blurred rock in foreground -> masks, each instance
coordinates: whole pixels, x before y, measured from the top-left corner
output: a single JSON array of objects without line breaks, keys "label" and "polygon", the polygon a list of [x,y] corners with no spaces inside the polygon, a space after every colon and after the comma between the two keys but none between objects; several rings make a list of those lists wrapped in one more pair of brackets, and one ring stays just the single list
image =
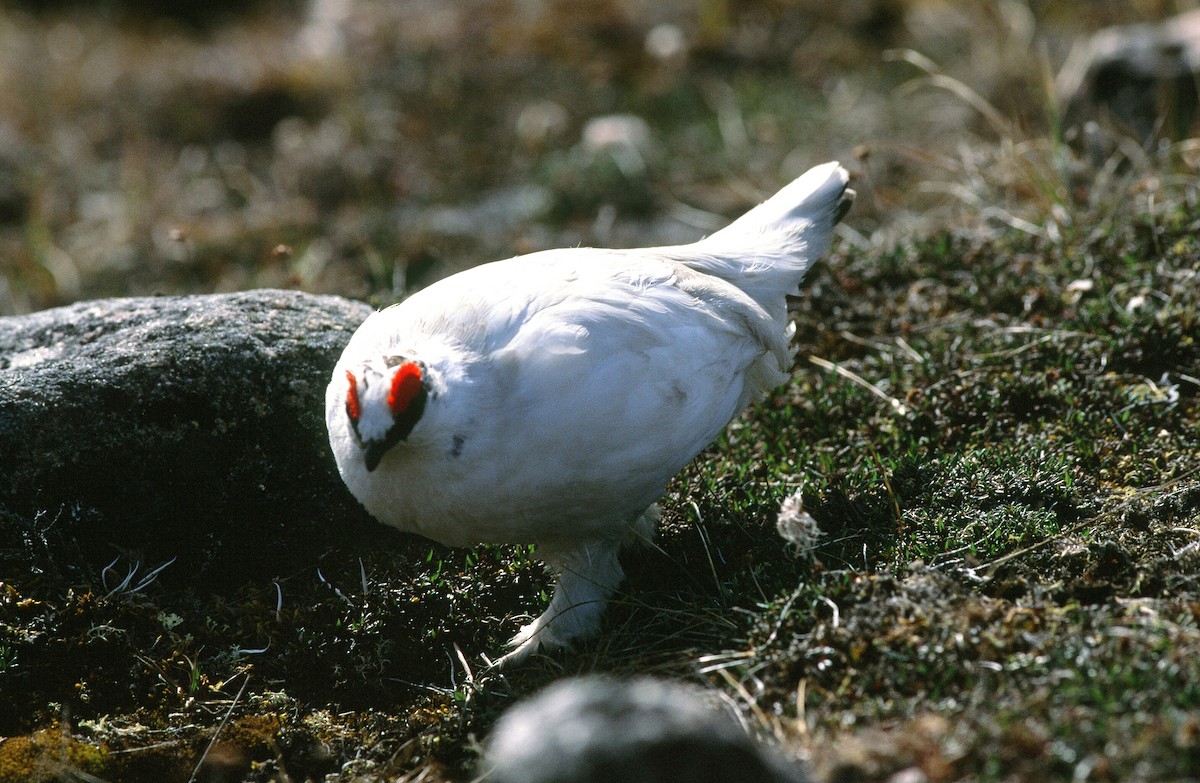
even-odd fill
[{"label": "blurred rock in foreground", "polygon": [[286,291],[265,290],[223,295],[99,300],[0,320],[0,579],[43,574],[59,578],[93,578],[118,554],[146,569],[175,557],[171,572],[194,577],[270,576],[312,563],[329,546],[374,526],[343,486],[328,450],[323,415],[323,391],[341,348],[371,309],[363,303]]},{"label": "blurred rock in foreground", "polygon": [[729,783],[803,783],[807,776],[752,740],[730,714],[708,701],[701,690],[646,677],[623,682],[597,676],[560,681],[530,700],[514,707],[502,716],[491,739],[480,771],[493,783]]}]

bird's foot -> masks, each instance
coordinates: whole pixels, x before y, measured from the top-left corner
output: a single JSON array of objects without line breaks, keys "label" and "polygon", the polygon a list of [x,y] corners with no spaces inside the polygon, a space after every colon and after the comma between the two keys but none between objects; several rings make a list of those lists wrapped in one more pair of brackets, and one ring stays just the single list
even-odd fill
[{"label": "bird's foot", "polygon": [[599,628],[600,620],[608,599],[624,576],[617,557],[618,544],[610,540],[590,543],[565,553],[554,551],[547,553],[547,562],[559,575],[551,601],[545,612],[518,632],[509,643],[512,650],[495,662],[494,667],[509,667],[521,664],[537,651],[547,653],[570,648],[574,642],[593,636]]},{"label": "bird's foot", "polygon": [[508,641],[509,652],[493,662],[492,667],[499,669],[512,668],[524,664],[536,653],[552,653],[559,650],[568,649],[572,646],[570,641],[558,638],[550,620],[544,614],[521,628],[519,632]]}]

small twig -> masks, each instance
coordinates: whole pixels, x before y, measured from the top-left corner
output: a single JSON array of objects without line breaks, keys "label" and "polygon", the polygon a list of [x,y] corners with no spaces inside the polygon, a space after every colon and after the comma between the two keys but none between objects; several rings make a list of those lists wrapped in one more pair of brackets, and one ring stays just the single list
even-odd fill
[{"label": "small twig", "polygon": [[898,335],[894,338],[897,345],[912,359],[921,364],[927,364],[929,359],[915,349],[912,345],[901,336]]},{"label": "small twig", "polygon": [[164,570],[175,562],[178,557],[173,557],[152,570],[146,574],[133,585],[133,580],[141,566],[140,561],[130,565],[124,578],[115,586],[109,589],[107,582],[107,574],[119,560],[119,556],[101,570],[102,585],[109,590],[104,598],[109,598],[119,593],[137,593],[149,586]]},{"label": "small twig", "polygon": [[[869,442],[867,445],[870,455],[878,468],[883,482],[889,498],[891,507],[897,523],[897,537],[902,541],[905,528],[904,520],[897,496],[890,482],[887,470],[882,463],[877,453],[872,445]],[[901,548],[906,549],[902,542]]]},{"label": "small twig", "polygon": [[824,369],[832,371],[866,389],[876,396],[885,401],[899,414],[904,415],[908,412],[907,406],[900,400],[888,394],[879,387],[856,373],[840,365],[814,355],[809,355],[808,360],[813,364]]},{"label": "small twig", "polygon": [[[1088,337],[1093,336],[1084,333],[1072,332],[1063,332],[1046,334],[1036,339],[1011,348],[1007,348],[996,351],[973,354],[973,358],[980,359],[1007,358],[1027,351],[1045,343],[1050,342],[1062,337]],[[1014,329],[1000,330],[1004,333],[1015,334],[1023,332]]]},{"label": "small twig", "polygon": [[838,333],[842,338],[854,343],[882,353],[893,354],[896,346],[911,359],[921,364],[928,364],[928,359],[918,351],[901,336],[896,335],[893,339],[895,345],[878,340],[874,340],[858,336],[848,330],[843,330]]},{"label": "small twig", "polygon": [[763,728],[776,728],[776,722],[769,718],[759,705],[757,700],[751,695],[742,682],[733,677],[727,669],[719,669],[718,673],[725,681],[742,699]]},{"label": "small twig", "polygon": [[797,686],[795,703],[796,709],[796,724],[800,729],[799,733],[806,737],[810,735],[811,731],[808,723],[806,699],[807,687],[807,677],[800,680]]},{"label": "small twig", "polygon": [[926,85],[943,89],[955,95],[982,115],[1001,139],[1008,140],[1014,139],[1016,134],[1010,122],[1004,118],[1000,111],[976,91],[961,81],[942,73],[940,67],[929,58],[910,49],[894,49],[883,52],[884,60],[907,62],[925,73],[925,77],[919,77],[903,84],[897,90],[897,94],[904,95]]},{"label": "small twig", "polygon": [[357,608],[357,605],[349,598],[336,586],[327,580],[322,573],[319,567],[316,570],[317,575],[321,582],[325,584],[331,588],[337,596],[347,603],[349,606]]},{"label": "small twig", "polygon": [[[1200,540],[1197,540],[1190,543],[1177,550],[1172,550],[1172,556],[1177,558],[1200,548]],[[1188,533],[1200,539],[1200,532],[1192,528],[1176,527],[1172,527],[1170,532],[1179,532]]]},{"label": "small twig", "polygon": [[466,657],[457,643],[455,642],[453,646],[457,659],[461,664],[464,670],[465,676],[464,684],[473,687],[476,685],[476,680],[467,658]]},{"label": "small twig", "polygon": [[826,596],[820,595],[818,599],[826,603],[831,609],[831,623],[833,628],[838,628],[840,624],[840,609],[834,601]]},{"label": "small twig", "polygon": [[710,543],[699,506],[695,501],[691,501],[690,505],[696,518],[696,523],[695,528],[701,540],[715,585],[719,593],[723,593],[722,586],[710,548]]},{"label": "small twig", "polygon": [[158,749],[166,747],[175,747],[184,744],[187,740],[167,740],[165,741],[134,747],[108,750],[106,755],[115,755],[144,752]]},{"label": "small twig", "polygon": [[801,592],[801,588],[797,588],[789,597],[780,610],[778,620],[767,639],[753,651],[753,656],[758,656],[768,647],[774,642],[781,630],[782,626],[791,610],[793,604]]},{"label": "small twig", "polygon": [[753,649],[744,651],[724,651],[720,653],[702,656],[695,661],[700,665],[699,672],[704,675],[741,665],[747,661],[754,660],[755,655]]},{"label": "small twig", "polygon": [[194,783],[207,756],[212,749],[231,716],[233,711],[245,690],[251,678],[247,677],[233,700],[197,763],[191,775],[188,780],[188,783]]}]

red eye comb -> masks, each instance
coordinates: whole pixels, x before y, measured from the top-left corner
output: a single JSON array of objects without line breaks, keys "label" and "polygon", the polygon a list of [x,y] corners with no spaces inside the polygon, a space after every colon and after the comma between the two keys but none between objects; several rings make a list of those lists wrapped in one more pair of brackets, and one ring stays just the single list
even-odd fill
[{"label": "red eye comb", "polygon": [[347,370],[346,375],[349,385],[346,398],[346,410],[348,415],[351,420],[357,422],[360,416],[360,408],[357,385],[357,381],[354,375],[351,371]]},{"label": "red eye comb", "polygon": [[422,387],[422,374],[419,366],[412,362],[406,362],[400,365],[393,376],[387,400],[390,410],[395,414],[399,414],[405,410]]}]

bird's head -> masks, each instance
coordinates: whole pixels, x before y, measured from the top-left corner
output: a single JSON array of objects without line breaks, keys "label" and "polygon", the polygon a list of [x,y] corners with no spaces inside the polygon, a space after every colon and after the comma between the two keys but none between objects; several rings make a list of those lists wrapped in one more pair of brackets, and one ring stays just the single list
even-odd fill
[{"label": "bird's head", "polygon": [[429,393],[427,369],[422,363],[405,357],[382,357],[346,371],[345,411],[362,452],[367,471],[373,471],[388,451],[409,436],[423,414]]}]

